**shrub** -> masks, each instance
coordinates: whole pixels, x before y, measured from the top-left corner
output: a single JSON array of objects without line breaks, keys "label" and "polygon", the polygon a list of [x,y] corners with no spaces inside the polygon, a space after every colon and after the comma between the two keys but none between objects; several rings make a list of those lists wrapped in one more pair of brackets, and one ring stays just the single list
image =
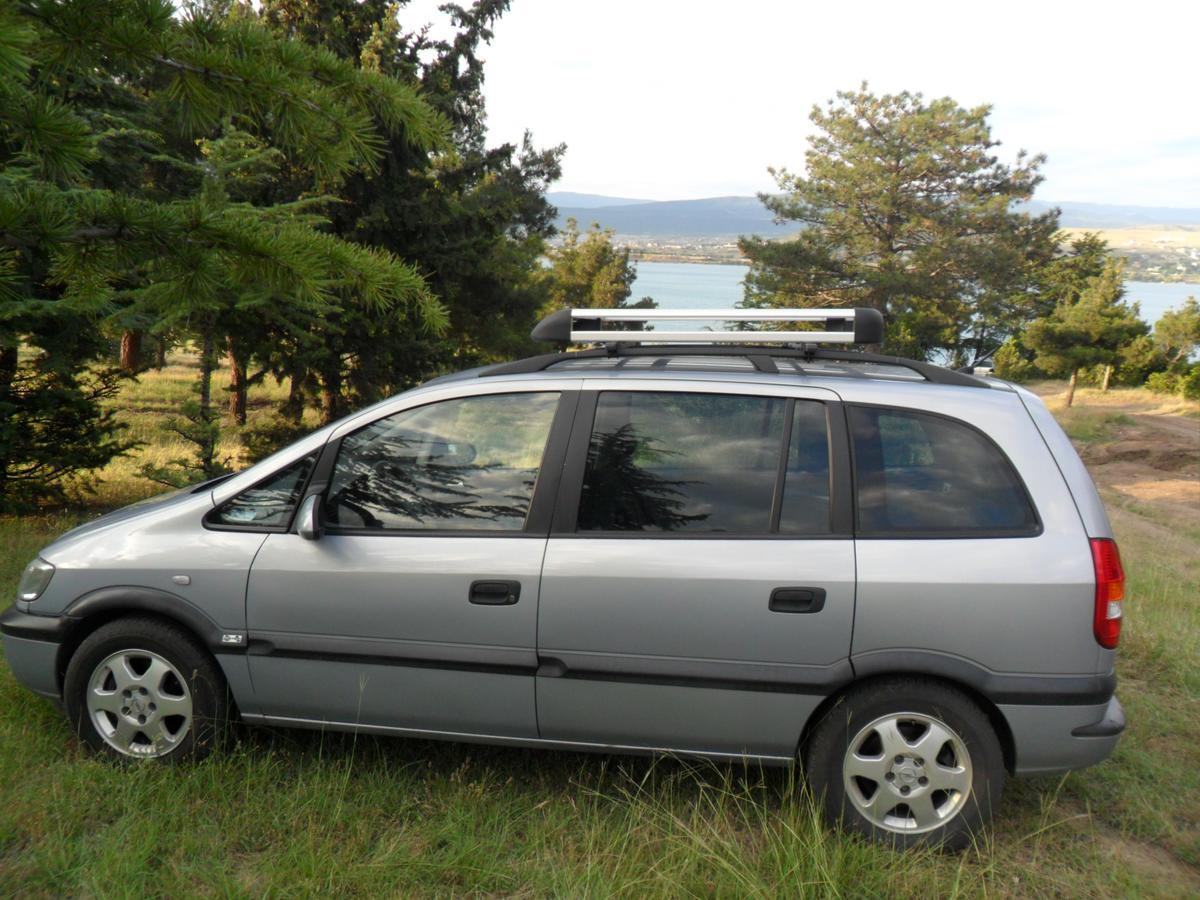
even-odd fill
[{"label": "shrub", "polygon": [[1152,391],[1165,394],[1172,394],[1176,393],[1179,387],[1180,376],[1173,372],[1154,372],[1146,380],[1145,386]]},{"label": "shrub", "polygon": [[1191,371],[1179,378],[1179,382],[1178,391],[1183,398],[1191,400],[1200,400],[1200,365],[1192,367]]}]

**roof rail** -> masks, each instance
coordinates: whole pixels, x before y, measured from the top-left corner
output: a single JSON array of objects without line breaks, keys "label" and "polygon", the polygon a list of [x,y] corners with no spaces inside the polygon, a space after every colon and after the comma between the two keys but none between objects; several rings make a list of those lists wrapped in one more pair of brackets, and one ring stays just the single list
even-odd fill
[{"label": "roof rail", "polygon": [[[532,339],[561,343],[606,343],[629,342],[662,344],[807,344],[826,343],[849,344],[881,343],[883,339],[883,319],[881,313],[873,308],[860,307],[848,309],[564,309],[546,316],[532,331]],[[823,331],[796,330],[764,331],[754,330],[642,331],[640,325],[666,321],[821,323]],[[608,323],[631,323],[633,328],[604,328]]]},{"label": "roof rail", "polygon": [[[607,347],[571,352],[549,353],[487,367],[478,371],[478,377],[527,374],[545,371],[560,363],[581,359],[600,359],[608,357],[657,357],[726,356],[747,358],[758,372],[766,374],[779,374],[774,359],[791,359],[803,375],[803,363],[818,360],[891,365],[906,368],[922,376],[930,383],[988,389],[989,385],[984,379],[921,361],[857,351],[814,348],[693,345],[659,346],[618,343]],[[806,374],[821,374],[815,371]]]}]

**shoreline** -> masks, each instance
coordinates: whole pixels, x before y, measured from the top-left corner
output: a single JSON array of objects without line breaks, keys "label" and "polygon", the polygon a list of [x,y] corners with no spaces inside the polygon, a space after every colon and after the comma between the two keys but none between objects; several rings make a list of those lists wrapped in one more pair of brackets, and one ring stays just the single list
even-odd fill
[{"label": "shoreline", "polygon": [[[675,264],[734,266],[748,267],[749,263],[745,258],[735,259],[695,255],[686,255],[652,252],[640,252],[635,248],[629,247],[631,261],[636,262]],[[1132,273],[1133,277],[1126,277],[1127,282],[1162,284],[1194,284],[1200,286],[1200,280],[1193,280],[1196,276],[1187,274],[1154,278],[1145,273]]]}]

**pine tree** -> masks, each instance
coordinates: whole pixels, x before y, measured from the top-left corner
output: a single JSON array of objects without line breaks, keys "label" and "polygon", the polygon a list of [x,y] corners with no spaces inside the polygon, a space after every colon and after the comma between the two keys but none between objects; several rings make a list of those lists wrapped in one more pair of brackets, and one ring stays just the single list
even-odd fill
[{"label": "pine tree", "polygon": [[636,276],[636,266],[630,259],[630,249],[612,245],[612,230],[603,230],[595,223],[581,235],[576,219],[569,218],[560,245],[550,249],[547,254],[548,264],[543,273],[547,299],[542,315],[563,308],[653,308],[656,304],[649,296],[633,303],[628,302]]},{"label": "pine tree", "polygon": [[450,313],[450,324],[442,337],[426,335],[413,322],[353,309],[321,321],[313,340],[289,337],[287,354],[271,353],[265,364],[304,389],[285,406],[291,418],[314,394],[327,422],[347,407],[367,403],[443,371],[508,357],[528,350],[528,335],[544,302],[539,263],[554,229],[555,209],[544,199],[547,186],[559,177],[563,147],[537,148],[528,133],[520,144],[488,145],[483,91],[484,67],[480,52],[510,0],[479,0],[468,5],[447,5],[453,35],[434,39],[420,23],[406,21],[405,4],[371,0],[263,0],[262,16],[273,28],[354,61],[364,70],[418,80],[424,97],[449,124],[450,141],[431,154],[395,137],[387,142],[377,170],[350,175],[336,191],[338,203],[329,209],[333,232],[349,240],[388,250],[415,264]]},{"label": "pine tree", "polygon": [[1118,363],[1122,351],[1150,329],[1140,319],[1138,305],[1124,302],[1124,274],[1119,262],[1109,259],[1098,274],[1088,277],[1077,295],[1070,291],[1058,304],[1050,315],[1032,322],[1024,332],[1022,340],[1035,354],[1036,366],[1049,373],[1069,376],[1067,407],[1072,406],[1080,369],[1097,365],[1112,366]]},{"label": "pine tree", "polygon": [[1032,217],[1015,209],[1017,204],[1029,200],[1040,181],[1041,157],[1018,153],[1012,166],[997,161],[986,106],[966,109],[948,98],[927,101],[919,94],[875,95],[864,84],[860,90],[839,93],[825,108],[814,106],[810,117],[817,130],[810,140],[804,175],[772,168],[780,194],[759,196],[780,222],[794,222],[803,227],[794,238],[782,240],[742,237],[739,245],[752,264],[745,285],[748,306],[872,306],[885,314],[888,346],[891,351],[923,358],[939,350],[961,364],[988,357],[1022,324],[1037,300],[1036,273],[1056,252],[1057,212]]},{"label": "pine tree", "polygon": [[[110,324],[127,332],[149,327],[196,337],[203,347],[218,336],[224,318],[238,313],[281,316],[291,323],[354,305],[411,314],[423,327],[443,328],[446,315],[417,271],[390,253],[358,246],[321,231],[319,216],[290,204],[259,206],[231,199],[224,179],[261,161],[266,149],[243,136],[261,135],[288,165],[311,175],[315,187],[333,188],[352,173],[376,167],[385,144],[398,139],[423,149],[440,146],[449,126],[410,82],[359,69],[328,51],[283,38],[247,15],[217,6],[192,6],[179,16],[170,0],[0,1],[0,323],[0,508],[58,495],[65,477],[101,466],[128,446],[99,402],[115,390],[116,372],[97,364],[104,350],[103,329]],[[200,419],[209,417],[208,366],[201,366]],[[231,156],[219,164],[211,152],[223,146]]]}]

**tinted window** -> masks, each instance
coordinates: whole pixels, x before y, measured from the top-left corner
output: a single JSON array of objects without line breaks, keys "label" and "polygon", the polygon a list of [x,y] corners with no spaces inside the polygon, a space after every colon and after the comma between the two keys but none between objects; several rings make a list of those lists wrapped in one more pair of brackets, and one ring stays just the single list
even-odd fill
[{"label": "tinted window", "polygon": [[268,527],[286,527],[296,506],[301,491],[316,458],[313,454],[291,465],[223,503],[210,514],[208,521],[223,525]]},{"label": "tinted window", "polygon": [[756,533],[768,533],[782,441],[785,399],[705,394],[634,392],[608,392],[600,394],[589,446],[578,521],[579,530]]},{"label": "tinted window", "polygon": [[779,527],[780,532],[795,534],[817,534],[830,532],[830,469],[828,428],[824,404],[815,402],[796,401],[788,448],[788,461],[786,469]]},{"label": "tinted window", "polygon": [[382,419],[344,438],[336,461],[326,507],[326,522],[332,526],[378,529],[477,529],[514,531],[522,529],[529,509],[540,463],[559,395],[555,393],[526,393],[465,398],[426,405]]},{"label": "tinted window", "polygon": [[1007,459],[990,440],[966,424],[931,415],[907,411],[851,407],[850,414],[854,443],[859,530],[868,533],[1030,533],[1037,528],[1036,516],[1020,480]]}]

